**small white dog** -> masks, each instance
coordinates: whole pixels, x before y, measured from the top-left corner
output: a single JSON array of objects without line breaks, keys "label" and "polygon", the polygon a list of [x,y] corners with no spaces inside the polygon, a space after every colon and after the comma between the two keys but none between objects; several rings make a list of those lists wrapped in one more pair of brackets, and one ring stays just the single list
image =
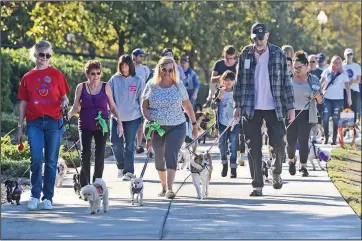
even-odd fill
[{"label": "small white dog", "polygon": [[313,167],[313,171],[317,170],[316,169],[313,160],[317,160],[317,163],[321,170],[325,170],[321,165],[321,163],[319,162],[323,161],[327,162],[327,161],[331,160],[330,152],[321,150],[318,146],[315,145],[315,143],[310,142],[308,143],[309,149],[308,162],[310,162],[311,163]]},{"label": "small white dog", "polygon": [[189,165],[191,160],[191,155],[189,150],[187,149],[181,149],[178,155],[177,168],[177,170],[183,170],[187,165],[187,169],[189,169]]},{"label": "small white dog", "polygon": [[[193,182],[197,192],[197,198],[199,199],[203,199],[207,197],[208,195],[208,191],[209,183],[211,179],[212,170],[213,170],[212,162],[210,154],[202,154],[200,155],[196,155],[195,158],[191,159],[190,165]],[[200,185],[202,185],[202,190],[201,192]]]},{"label": "small white dog", "polygon": [[90,208],[91,212],[91,214],[94,214],[99,211],[101,202],[103,199],[103,211],[106,213],[108,210],[109,201],[108,198],[108,189],[106,186],[105,182],[100,178],[96,178],[94,183],[84,186],[81,190],[81,195],[83,200],[85,201],[89,201]]},{"label": "small white dog", "polygon": [[55,182],[57,187],[61,187],[63,182],[64,176],[66,175],[67,171],[67,166],[65,160],[63,158],[59,157],[58,162],[56,176],[56,182]]},{"label": "small white dog", "polygon": [[134,195],[136,195],[137,193],[136,203],[139,203],[140,206],[143,206],[143,182],[142,178],[136,178],[136,176],[134,176],[131,180],[130,190],[131,196],[132,205],[134,205]]}]

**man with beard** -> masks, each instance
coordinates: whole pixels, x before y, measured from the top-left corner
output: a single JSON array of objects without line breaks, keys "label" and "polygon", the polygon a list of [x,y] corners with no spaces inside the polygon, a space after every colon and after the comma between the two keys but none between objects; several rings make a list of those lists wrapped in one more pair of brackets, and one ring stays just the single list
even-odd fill
[{"label": "man with beard", "polygon": [[286,130],[283,121],[284,118],[288,118],[289,123],[293,122],[295,117],[293,89],[291,85],[291,81],[288,73],[286,56],[280,48],[268,42],[269,34],[266,23],[255,23],[251,29],[251,37],[253,44],[244,47],[239,57],[236,83],[233,95],[235,103],[234,117],[243,119],[244,130],[245,134],[245,140],[250,150],[248,154],[249,165],[252,179],[253,192],[249,196],[262,196],[262,189],[264,185],[262,170],[262,138],[261,129],[264,119],[268,130],[269,142],[276,154],[276,158],[272,164],[273,176],[272,180],[274,189],[281,189],[283,184],[281,177],[282,167],[282,161],[285,155],[285,138]]}]

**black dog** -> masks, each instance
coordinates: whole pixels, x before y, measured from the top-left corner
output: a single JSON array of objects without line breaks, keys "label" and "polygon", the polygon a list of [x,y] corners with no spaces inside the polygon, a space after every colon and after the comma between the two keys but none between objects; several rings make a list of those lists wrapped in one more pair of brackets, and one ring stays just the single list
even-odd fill
[{"label": "black dog", "polygon": [[5,186],[7,190],[7,201],[12,204],[14,204],[13,200],[17,202],[15,203],[18,205],[20,205],[20,201],[22,192],[22,186],[16,181],[7,180],[5,183]]},{"label": "black dog", "polygon": [[73,177],[73,184],[74,190],[76,194],[80,195],[81,187],[80,183],[80,179],[79,174],[74,174]]}]

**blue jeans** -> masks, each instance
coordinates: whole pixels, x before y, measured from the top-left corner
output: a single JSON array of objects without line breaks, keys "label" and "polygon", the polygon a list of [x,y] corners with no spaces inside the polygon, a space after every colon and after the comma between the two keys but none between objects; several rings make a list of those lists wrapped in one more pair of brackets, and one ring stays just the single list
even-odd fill
[{"label": "blue jeans", "polygon": [[[229,141],[231,153],[230,160],[230,167],[233,168],[237,168],[236,159],[237,161],[237,154],[238,144],[239,138],[240,126],[238,123],[231,132],[230,128],[222,135],[219,141],[219,146],[222,163],[222,164],[226,164],[228,163],[227,159],[227,155],[228,141]],[[220,136],[227,126],[223,125],[219,123],[219,136]]]},{"label": "blue jeans", "polygon": [[113,117],[110,125],[111,131],[111,137],[112,149],[115,157],[117,161],[117,165],[118,169],[123,169],[123,174],[126,174],[127,172],[134,173],[134,157],[135,145],[136,135],[140,126],[141,122],[141,118],[136,119],[131,121],[126,121],[122,122],[124,132],[122,137],[118,137],[117,132],[117,122]]},{"label": "blue jeans", "polygon": [[[43,195],[42,200],[47,199],[51,201],[54,195],[54,190],[59,152],[62,136],[66,128],[62,127],[63,119],[54,119],[48,116],[45,116],[31,121],[27,121],[27,132],[31,155],[31,162],[30,166],[31,174],[31,196],[39,199],[42,191]],[[43,159],[45,164],[44,177],[44,182],[42,185],[42,167]],[[42,152],[44,147],[44,153]]]},{"label": "blue jeans", "polygon": [[333,141],[336,141],[337,135],[338,124],[340,116],[340,111],[341,113],[343,105],[345,100],[341,99],[339,100],[325,99],[324,105],[323,122],[324,132],[326,140],[328,140],[329,134],[329,119],[332,115],[333,125]]}]

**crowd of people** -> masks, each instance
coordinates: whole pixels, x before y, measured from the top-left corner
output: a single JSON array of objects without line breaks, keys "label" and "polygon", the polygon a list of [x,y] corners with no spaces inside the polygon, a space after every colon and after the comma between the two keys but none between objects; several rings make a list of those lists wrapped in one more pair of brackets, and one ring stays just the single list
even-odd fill
[{"label": "crowd of people", "polygon": [[[189,66],[189,59],[186,55],[181,58],[180,65],[176,63],[172,49],[166,48],[161,52],[161,57],[153,71],[143,64],[145,53],[142,49],[135,49],[131,55],[123,55],[118,59],[117,72],[106,82],[102,82],[102,64],[96,60],[90,60],[86,64],[84,73],[87,81],[79,83],[75,90],[70,90],[67,80],[61,72],[50,65],[53,50],[50,42],[43,40],[33,46],[29,54],[35,63],[35,67],[25,74],[21,81],[19,89],[20,111],[18,127],[18,141],[22,142],[24,121],[27,120],[27,131],[31,155],[31,197],[28,203],[28,208],[33,211],[39,207],[41,192],[44,209],[52,209],[56,171],[61,139],[64,132],[62,109],[70,104],[67,95],[75,94],[74,102],[67,115],[68,120],[81,109],[78,123],[81,148],[81,161],[80,182],[82,187],[91,182],[90,163],[92,138],[95,140],[95,169],[92,180],[102,178],[103,172],[106,141],[110,136],[113,152],[117,162],[118,176],[125,181],[131,180],[134,174],[134,162],[135,154],[144,152],[142,141],[144,134],[144,123],[157,121],[166,132],[162,137],[155,131],[149,152],[153,154],[162,189],[159,195],[174,198],[173,184],[177,167],[177,157],[186,136],[185,112],[191,123],[193,140],[199,135],[194,109],[200,85],[197,73]],[[232,179],[237,177],[237,160],[248,160],[252,179],[253,190],[250,196],[261,196],[264,183],[262,171],[262,136],[261,129],[264,121],[268,131],[269,143],[275,154],[275,159],[272,164],[273,176],[273,187],[278,190],[284,185],[281,177],[282,165],[286,149],[289,162],[289,171],[291,175],[296,175],[296,144],[299,143],[299,155],[303,176],[308,176],[306,165],[309,151],[308,142],[317,140],[318,135],[323,135],[325,144],[329,143],[329,118],[332,117],[333,125],[332,145],[336,144],[339,116],[343,108],[349,107],[355,112],[355,121],[360,120],[361,91],[359,86],[361,79],[361,66],[353,62],[353,49],[346,49],[344,53],[344,62],[340,56],[333,56],[328,66],[325,54],[309,55],[303,51],[294,52],[293,46],[286,45],[281,48],[268,42],[270,34],[265,23],[255,23],[251,28],[251,38],[253,43],[244,47],[236,60],[237,50],[231,45],[225,46],[222,53],[223,57],[214,64],[210,81],[209,94],[204,107],[210,107],[214,110],[218,132],[220,137],[219,146],[222,166],[222,177],[227,176],[229,166]],[[42,162],[45,162],[44,181],[42,181]],[[104,120],[108,126],[103,126],[99,119]],[[233,127],[226,130],[234,122]]]}]

